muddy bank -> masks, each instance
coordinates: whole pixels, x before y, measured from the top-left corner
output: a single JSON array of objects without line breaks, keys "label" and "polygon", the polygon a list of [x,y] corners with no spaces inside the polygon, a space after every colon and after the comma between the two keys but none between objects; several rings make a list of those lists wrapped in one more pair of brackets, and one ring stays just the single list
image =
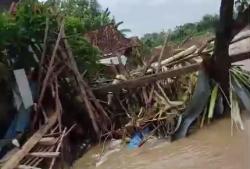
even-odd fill
[{"label": "muddy bank", "polygon": [[136,150],[128,150],[126,146],[119,152],[115,152],[111,155],[108,158],[104,163],[97,167],[96,166],[95,156],[102,150],[99,146],[93,148],[79,160],[74,165],[73,169],[90,169],[94,168],[105,169],[153,169],[151,168],[160,169],[170,168],[179,169],[199,169],[203,168],[210,169],[224,168],[229,169],[247,169],[250,167],[250,163],[247,157],[249,157],[250,146],[249,142],[250,138],[250,121],[245,121],[245,126],[246,130],[243,132],[234,132],[234,136],[231,136],[230,125],[230,119],[222,119],[198,131],[187,138],[171,143],[160,141],[153,141]]}]

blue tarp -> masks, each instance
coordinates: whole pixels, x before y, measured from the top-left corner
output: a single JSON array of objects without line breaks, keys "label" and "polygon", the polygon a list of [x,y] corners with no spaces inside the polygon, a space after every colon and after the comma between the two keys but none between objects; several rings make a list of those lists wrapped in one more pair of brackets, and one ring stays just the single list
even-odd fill
[{"label": "blue tarp", "polygon": [[130,149],[134,149],[140,147],[140,146],[142,143],[144,139],[144,136],[149,133],[149,128],[146,128],[142,131],[138,131],[134,133],[131,139],[129,145],[128,143],[128,148]]}]

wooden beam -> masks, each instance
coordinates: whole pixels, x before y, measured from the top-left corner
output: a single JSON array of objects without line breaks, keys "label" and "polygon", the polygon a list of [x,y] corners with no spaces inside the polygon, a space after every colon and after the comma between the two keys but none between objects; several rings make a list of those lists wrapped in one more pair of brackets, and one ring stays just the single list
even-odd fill
[{"label": "wooden beam", "polygon": [[[120,83],[116,84],[107,85],[102,87],[96,88],[93,89],[93,92],[97,94],[105,94],[109,92],[116,92],[121,90],[122,89],[130,89],[135,88],[139,86],[142,86],[148,83],[151,83],[155,81],[173,77],[182,75],[194,72],[199,70],[201,66],[200,65],[202,64],[198,63],[192,65],[177,69],[171,70],[170,71],[157,74],[150,75],[141,77],[137,79],[128,80]],[[250,58],[250,52],[246,53],[243,53],[230,56],[230,62],[232,63],[248,59]]]},{"label": "wooden beam", "polygon": [[19,169],[43,169],[41,168],[35,167],[26,165],[20,165],[16,168]]},{"label": "wooden beam", "polygon": [[59,156],[60,154],[60,152],[31,152],[33,153],[29,153],[29,156],[37,157],[42,158],[54,158]]},{"label": "wooden beam", "polygon": [[[61,147],[63,143],[63,140],[65,136],[66,130],[66,128],[65,128],[60,138],[59,142],[55,151],[58,152],[59,152],[59,150],[63,147]],[[52,169],[53,168],[56,161],[56,157],[54,157],[51,162],[49,169]]]},{"label": "wooden beam", "polygon": [[42,126],[38,131],[34,133],[32,137],[24,144],[20,150],[16,153],[3,165],[2,169],[13,169],[17,167],[20,162],[41,139],[56,122],[57,121],[57,117],[58,113],[55,112],[49,119],[47,123]]},{"label": "wooden beam", "polygon": [[[197,49],[198,48],[194,45],[185,50],[179,53],[178,53],[175,55],[164,60],[160,62],[161,67],[162,66],[170,63],[178,59],[180,59],[184,57],[192,54],[195,53],[195,52]],[[159,64],[158,62],[156,62],[151,65],[151,66],[155,68],[157,68]]]},{"label": "wooden beam", "polygon": [[54,137],[46,137],[42,138],[39,142],[39,145],[51,146],[57,143],[58,139]]},{"label": "wooden beam", "polygon": [[245,60],[248,59],[250,59],[250,52],[246,52],[248,53],[242,53],[236,54],[231,56],[230,59],[231,63],[232,63]]},{"label": "wooden beam", "polygon": [[119,91],[124,88],[125,89],[130,89],[135,88],[141,85],[143,85],[157,81],[162,79],[174,77],[189,73],[193,72],[198,71],[200,67],[200,63],[199,63],[188,66],[186,66],[182,68],[176,69],[161,73],[157,74],[150,75],[139,78],[126,81],[116,84],[109,85],[102,87],[93,89],[94,92],[97,93],[102,93],[115,92]]}]

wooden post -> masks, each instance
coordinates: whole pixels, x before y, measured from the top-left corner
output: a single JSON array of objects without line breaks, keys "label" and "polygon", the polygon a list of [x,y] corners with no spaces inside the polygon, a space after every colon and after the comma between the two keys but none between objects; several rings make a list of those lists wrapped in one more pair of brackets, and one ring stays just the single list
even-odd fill
[{"label": "wooden post", "polygon": [[[229,69],[231,65],[228,51],[232,32],[233,16],[233,12],[234,0],[221,0],[220,15],[220,19],[218,27],[216,32],[215,47],[213,62],[214,62],[214,66],[212,71],[213,73],[211,74],[214,78],[220,85],[225,94],[226,97],[229,98]],[[229,107],[228,105],[225,101],[225,105],[228,109]]]}]

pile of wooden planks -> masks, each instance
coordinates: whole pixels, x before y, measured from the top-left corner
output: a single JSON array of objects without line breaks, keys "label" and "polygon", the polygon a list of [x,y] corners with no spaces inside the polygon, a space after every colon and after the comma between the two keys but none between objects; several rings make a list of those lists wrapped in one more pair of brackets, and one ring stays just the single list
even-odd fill
[{"label": "pile of wooden planks", "polygon": [[[62,148],[64,139],[70,131],[65,128],[62,122],[63,110],[63,106],[61,101],[62,91],[61,85],[65,83],[69,84],[70,83],[74,90],[78,92],[82,101],[83,105],[91,120],[97,139],[102,131],[108,131],[110,121],[109,117],[103,107],[95,97],[95,96],[85,80],[84,80],[77,67],[73,54],[65,36],[64,27],[64,23],[63,19],[60,23],[60,28],[55,42],[52,47],[47,45],[48,27],[48,20],[45,31],[43,51],[40,62],[39,79],[38,78],[39,86],[39,95],[35,112],[35,114],[32,120],[32,126],[35,131],[33,135],[28,139],[18,152],[13,155],[2,167],[4,169],[8,169],[21,168],[25,169],[43,168],[54,169],[56,163],[62,156]],[[48,159],[50,159],[51,163],[47,163]]]},{"label": "pile of wooden planks", "polygon": [[[208,71],[209,72],[207,65],[206,65],[213,56],[214,44],[214,38],[212,38],[207,41],[199,48],[192,46],[177,53],[171,56],[164,56],[164,50],[168,49],[166,41],[157,62],[153,62],[149,61],[144,67],[130,71],[126,70],[126,73],[116,76],[116,79],[110,84],[93,88],[94,93],[100,96],[98,99],[109,105],[105,107],[109,113],[115,116],[119,112],[121,117],[116,117],[113,124],[116,128],[102,136],[109,137],[115,137],[118,135],[124,137],[124,135],[130,136],[136,130],[142,130],[149,127],[159,135],[168,136],[166,137],[173,135],[178,129],[182,119],[182,114],[190,101],[195,85],[196,87],[197,73],[195,73],[201,69]],[[235,53],[229,57],[231,62],[234,62],[250,58],[250,51],[246,53]],[[236,43],[245,38],[239,37],[239,40],[234,40],[231,44]]]},{"label": "pile of wooden planks", "polygon": [[[113,84],[109,84],[104,86],[100,86],[92,89],[96,93],[102,93],[115,92],[119,91],[123,89],[130,89],[159,80],[170,78],[198,71],[202,66],[202,60],[207,58],[208,59],[213,56],[214,38],[210,38],[206,43],[198,49],[196,46],[192,46],[176,54],[171,57],[169,57],[160,61],[160,65],[158,62],[152,63],[150,62],[142,68],[130,71],[130,75],[134,77],[125,81],[120,81],[120,83]],[[237,50],[234,53],[233,48],[230,51],[230,60],[232,64],[239,61],[245,60],[250,58],[250,51],[246,51],[243,53]],[[242,36],[238,36],[231,41],[231,46],[237,46],[237,43],[245,40],[250,39],[248,33],[247,35],[243,34]],[[158,66],[165,70],[164,72],[153,73],[158,67]],[[145,75],[145,69],[147,70],[146,72],[151,73]],[[189,64],[184,64],[189,62]],[[244,44],[245,46],[248,44]]]}]

